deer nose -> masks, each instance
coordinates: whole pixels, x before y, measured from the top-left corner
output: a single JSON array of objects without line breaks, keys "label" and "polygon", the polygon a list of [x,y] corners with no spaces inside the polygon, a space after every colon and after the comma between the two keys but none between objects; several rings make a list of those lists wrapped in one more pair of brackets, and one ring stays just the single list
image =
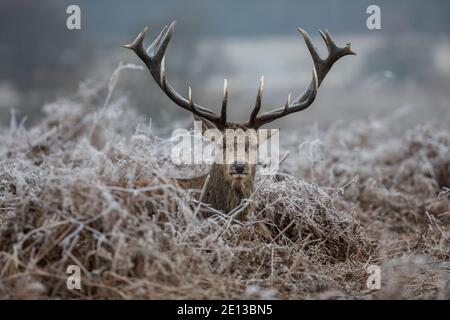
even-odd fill
[{"label": "deer nose", "polygon": [[236,172],[236,173],[241,174],[245,171],[245,164],[239,163],[233,165]]}]

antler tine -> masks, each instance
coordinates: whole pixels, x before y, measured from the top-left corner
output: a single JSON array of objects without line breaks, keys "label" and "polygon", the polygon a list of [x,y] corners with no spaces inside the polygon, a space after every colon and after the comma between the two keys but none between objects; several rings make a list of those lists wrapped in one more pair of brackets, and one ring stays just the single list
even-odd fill
[{"label": "antler tine", "polygon": [[149,47],[148,46],[147,52],[152,52],[153,55],[156,48],[165,34],[166,34],[168,28],[167,24],[155,39]]},{"label": "antler tine", "polygon": [[226,123],[226,118],[223,118],[223,114],[226,110],[222,110],[222,115],[218,116],[212,111],[193,102],[191,89],[189,87],[189,99],[185,98],[175,91],[171,84],[167,80],[165,65],[165,53],[170,40],[174,32],[176,23],[174,20],[169,26],[165,26],[164,28],[152,43],[149,48],[145,51],[143,43],[147,27],[140,33],[132,43],[124,46],[124,47],[132,50],[146,65],[150,73],[158,85],[166,94],[170,99],[181,107],[193,113],[199,117],[208,120],[219,128],[225,127]]},{"label": "antler tine", "polygon": [[228,84],[227,79],[224,79],[223,96],[221,112],[221,123],[223,129],[226,125],[227,113],[228,93]]},{"label": "antler tine", "polygon": [[338,47],[331,35],[326,29],[325,33],[319,30],[319,31],[327,47],[328,55],[325,59],[321,58],[308,33],[299,27],[298,30],[302,36],[313,60],[313,78],[310,84],[303,94],[296,98],[292,103],[288,100],[284,107],[276,109],[270,112],[265,113],[258,117],[257,116],[260,106],[254,109],[247,126],[254,128],[258,128],[267,123],[271,122],[288,114],[304,110],[310,106],[315,99],[318,89],[334,63],[346,55],[355,55],[351,48],[351,44],[348,44],[344,47]]},{"label": "antler tine", "polygon": [[[313,59],[315,65],[323,61],[318,53],[317,49],[313,44],[311,39],[309,35],[306,31],[301,28],[298,28],[298,30],[302,35],[309,51]],[[323,33],[319,30],[320,33],[322,34]]]},{"label": "antler tine", "polygon": [[142,60],[147,64],[147,60],[150,61],[150,58],[146,52],[143,46],[143,40],[145,36],[145,34],[148,30],[148,27],[145,27],[143,31],[138,34],[138,35],[132,43],[128,44],[122,45],[123,47],[131,50]]},{"label": "antler tine", "polygon": [[269,112],[263,114],[255,119],[253,125],[249,124],[248,126],[256,129],[267,123],[268,123],[292,113],[297,112],[304,110],[310,106],[314,102],[317,92],[319,86],[318,81],[317,74],[315,69],[313,66],[313,78],[310,85],[303,95],[297,98],[291,103],[289,94],[286,104],[282,107]]},{"label": "antler tine", "polygon": [[287,98],[285,106],[282,112],[287,112],[289,107],[291,103],[291,94],[288,94],[288,98]]},{"label": "antler tine", "polygon": [[169,42],[170,41],[174,31],[175,31],[176,21],[173,21],[168,28],[166,25],[165,27],[161,32],[160,34],[151,45],[150,47],[152,51],[152,55],[156,61],[160,61],[165,55],[166,50]]},{"label": "antler tine", "polygon": [[189,85],[188,92],[188,96],[189,106],[190,104],[193,108],[194,102],[193,104],[192,94],[192,90],[190,86]]},{"label": "antler tine", "polygon": [[249,122],[249,128],[254,127],[255,124],[257,119],[257,116],[261,108],[262,99],[264,83],[264,76],[262,76],[260,80],[260,82],[257,95],[255,106],[251,114]]},{"label": "antler tine", "polygon": [[[317,52],[317,49],[312,46],[310,37],[307,32],[299,28],[299,30],[303,37],[307,45],[310,50],[318,75],[319,82],[319,86],[335,62],[341,58],[347,55],[357,55],[353,51],[349,43],[344,47],[338,47],[336,43],[330,33],[325,28],[325,32],[318,30],[327,47],[328,55],[325,59],[320,58]],[[314,59],[314,54],[319,58]],[[312,54],[311,47],[314,53]]]}]

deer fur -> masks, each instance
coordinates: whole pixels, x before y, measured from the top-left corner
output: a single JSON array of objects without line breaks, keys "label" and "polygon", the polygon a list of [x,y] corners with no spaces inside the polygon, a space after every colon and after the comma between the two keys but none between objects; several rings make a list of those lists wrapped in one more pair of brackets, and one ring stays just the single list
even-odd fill
[{"label": "deer fur", "polygon": [[[204,197],[203,202],[209,204],[216,209],[222,210],[226,213],[228,213],[240,206],[243,200],[248,200],[254,191],[255,179],[255,165],[249,165],[251,172],[241,179],[234,178],[229,174],[228,165],[222,164],[213,164],[210,172],[210,176]],[[243,210],[236,215],[237,220],[246,220],[253,211],[255,205],[251,202],[246,204]]]}]

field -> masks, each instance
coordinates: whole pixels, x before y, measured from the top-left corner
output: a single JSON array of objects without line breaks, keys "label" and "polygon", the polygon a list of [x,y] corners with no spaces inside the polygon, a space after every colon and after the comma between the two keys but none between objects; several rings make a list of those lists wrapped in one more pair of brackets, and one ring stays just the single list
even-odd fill
[{"label": "field", "polygon": [[[130,109],[123,98],[99,103],[97,91],[48,104],[43,108],[44,118],[30,129],[13,115],[9,126],[2,128],[0,138],[0,298],[78,298],[211,299],[215,298],[276,299],[450,299],[450,132],[446,126],[433,122],[412,126],[407,130],[395,130],[397,120],[411,111],[401,108],[385,117],[354,121],[350,123],[332,122],[325,130],[309,124],[298,131],[282,130],[283,154],[287,155],[277,176],[257,176],[257,191],[250,200],[256,203],[257,211],[247,222],[238,222],[219,212],[206,219],[200,218],[199,211],[206,207],[195,200],[195,191],[184,190],[169,178],[196,176],[208,169],[175,167],[169,159],[170,141],[158,136],[158,130],[140,121],[141,117]],[[66,285],[68,265],[81,267],[81,290],[69,290]],[[373,264],[381,269],[381,288],[373,291],[367,287],[368,269]],[[159,177],[162,182],[146,187],[136,187],[134,182],[147,177]],[[111,94],[115,82],[108,84]]]}]

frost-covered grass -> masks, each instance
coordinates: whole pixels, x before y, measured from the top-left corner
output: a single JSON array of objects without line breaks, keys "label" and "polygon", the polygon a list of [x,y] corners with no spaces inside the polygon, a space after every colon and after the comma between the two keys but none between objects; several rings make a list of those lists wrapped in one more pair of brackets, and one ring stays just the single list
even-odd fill
[{"label": "frost-covered grass", "polygon": [[[450,130],[426,125],[418,126],[402,133],[392,133],[399,113],[387,119],[336,124],[325,131],[307,128],[301,132],[282,132],[285,151],[290,151],[277,177],[258,177],[255,199],[257,210],[248,222],[237,222],[219,212],[206,219],[199,218],[195,191],[182,189],[171,178],[199,175],[205,168],[186,168],[173,166],[168,156],[168,142],[141,122],[125,101],[107,94],[107,102],[99,100],[95,91],[83,93],[71,100],[61,100],[44,107],[45,116],[37,126],[27,129],[13,117],[10,126],[2,129],[0,138],[0,298],[189,298],[193,299],[228,298],[347,298],[450,298],[450,233],[449,229],[450,205]],[[378,292],[366,288],[367,266],[373,264],[381,266],[382,288]],[[82,290],[68,290],[66,268],[74,263],[82,269]],[[136,187],[135,180],[158,177],[151,186]],[[110,82],[110,93],[116,83]]]}]

